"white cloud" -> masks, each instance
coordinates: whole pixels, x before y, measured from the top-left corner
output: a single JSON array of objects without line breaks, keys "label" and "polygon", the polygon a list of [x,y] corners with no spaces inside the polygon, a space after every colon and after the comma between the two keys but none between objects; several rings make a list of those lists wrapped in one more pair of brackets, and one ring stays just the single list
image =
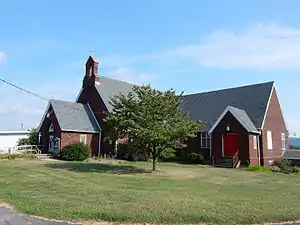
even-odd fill
[{"label": "white cloud", "polygon": [[[0,84],[0,95],[5,97],[0,99],[0,130],[16,130],[21,129],[21,124],[23,124],[24,129],[29,129],[33,127],[37,127],[44,112],[48,103],[47,101],[21,91],[1,82]],[[56,83],[38,85],[40,88],[29,88],[31,92],[37,93],[44,97],[65,100],[74,101],[79,90],[71,89],[67,87],[74,86],[72,82],[67,85],[58,82]]]},{"label": "white cloud", "polygon": [[177,48],[161,55],[163,57],[176,59],[176,61],[187,59],[193,61],[203,67],[213,67],[227,69],[237,68],[260,69],[281,69],[300,68],[300,28],[285,27],[274,25],[257,24],[240,32],[236,32],[224,30],[218,30],[208,35],[198,44],[189,45]]},{"label": "white cloud", "polygon": [[223,30],[217,30],[202,37],[201,41],[197,43],[184,45],[162,52],[141,54],[136,56],[121,56],[113,55],[103,58],[103,63],[123,67],[121,66],[134,64],[140,61],[147,62],[153,62],[157,64],[174,67],[182,69],[184,64],[187,67],[191,66],[211,67],[225,69],[258,69],[262,70],[269,69],[289,69],[300,68],[300,27],[289,27],[272,24],[256,24],[239,31]]},{"label": "white cloud", "polygon": [[104,74],[106,74],[116,79],[117,79],[128,82],[138,84],[145,84],[152,83],[150,82],[154,79],[154,75],[153,74],[145,73],[140,73],[137,69],[131,68],[119,68],[117,69],[111,70],[106,73]]},{"label": "white cloud", "polygon": [[5,53],[0,51],[0,66],[4,61],[5,57]]}]

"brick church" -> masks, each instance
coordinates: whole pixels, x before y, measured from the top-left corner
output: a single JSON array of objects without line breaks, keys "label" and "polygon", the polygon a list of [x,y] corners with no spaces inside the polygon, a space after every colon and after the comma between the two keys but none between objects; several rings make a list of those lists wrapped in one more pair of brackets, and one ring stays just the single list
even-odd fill
[{"label": "brick church", "polygon": [[[281,109],[274,82],[267,82],[201,93],[192,94],[183,96],[181,108],[183,112],[188,112],[191,120],[200,120],[205,122],[205,126],[196,131],[197,137],[189,139],[186,151],[196,151],[201,152],[207,161],[214,165],[221,165],[229,160],[233,167],[239,160],[248,161],[253,164],[259,163],[266,165],[278,158],[288,149],[288,134],[284,118]],[[74,142],[82,142],[90,146],[92,156],[100,156],[105,153],[109,153],[114,151],[117,143],[111,141],[106,135],[107,128],[103,120],[106,114],[110,113],[113,109],[109,101],[111,97],[120,93],[126,94],[132,90],[134,84],[113,79],[99,75],[98,70],[99,62],[91,55],[85,64],[85,73],[82,83],[82,87],[75,102],[71,102],[59,100],[50,100],[38,128],[40,135],[40,144],[44,146],[45,153],[57,153],[65,146]]]}]

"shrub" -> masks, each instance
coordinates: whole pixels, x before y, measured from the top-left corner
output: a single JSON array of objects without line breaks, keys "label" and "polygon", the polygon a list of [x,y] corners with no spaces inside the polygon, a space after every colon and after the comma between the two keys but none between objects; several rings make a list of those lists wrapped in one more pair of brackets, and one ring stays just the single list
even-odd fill
[{"label": "shrub", "polygon": [[169,148],[165,150],[160,154],[160,155],[158,159],[159,161],[170,162],[178,161],[178,159],[176,155],[176,150],[172,149],[173,148]]},{"label": "shrub", "polygon": [[28,153],[23,153],[25,154],[0,154],[0,159],[4,159],[13,160],[21,159],[30,160],[37,159],[36,155]]},{"label": "shrub", "polygon": [[198,153],[191,153],[190,156],[191,162],[194,163],[200,164],[204,163],[204,158],[202,154]]},{"label": "shrub", "polygon": [[201,153],[191,152],[186,152],[188,153],[183,152],[181,156],[178,157],[180,161],[187,163],[196,164],[204,164],[204,158],[202,154]]},{"label": "shrub", "polygon": [[62,149],[60,153],[60,157],[62,160],[71,161],[83,161],[87,159],[88,158],[91,151],[91,149],[86,145],[82,143],[73,143],[71,144],[66,146]]},{"label": "shrub", "polygon": [[250,171],[254,171],[267,172],[271,172],[272,170],[268,167],[257,165],[249,165],[247,169],[245,170]]},{"label": "shrub", "polygon": [[280,172],[288,174],[291,173],[298,173],[300,172],[298,168],[294,166],[291,165],[288,160],[284,159],[280,159],[282,160],[275,160],[272,165],[271,167],[274,172]]},{"label": "shrub", "polygon": [[117,158],[118,159],[130,161],[148,161],[149,159],[149,153],[148,155],[146,151],[143,151],[139,150],[138,146],[133,145],[135,144],[129,143],[123,143],[118,145]]}]

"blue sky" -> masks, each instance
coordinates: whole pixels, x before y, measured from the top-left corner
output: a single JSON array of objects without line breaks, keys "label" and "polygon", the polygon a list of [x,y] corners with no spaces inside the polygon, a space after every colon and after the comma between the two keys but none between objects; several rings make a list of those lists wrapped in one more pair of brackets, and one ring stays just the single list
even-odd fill
[{"label": "blue sky", "polygon": [[[53,97],[68,100],[74,100],[81,86],[85,61],[94,48],[94,54],[100,62],[100,74],[136,83],[151,83],[155,88],[164,89],[171,88],[188,93],[200,92],[215,89],[274,80],[289,129],[300,134],[300,121],[298,115],[300,108],[296,103],[300,96],[298,89],[300,78],[298,74],[300,70],[300,1],[292,0],[286,2],[279,0],[225,0],[200,1],[196,0],[146,0],[142,1],[130,0],[125,1],[115,0],[108,1],[96,0],[79,1],[61,0],[46,1],[28,0],[13,0],[0,2],[0,77],[20,85],[49,98]],[[0,130],[19,129],[21,122],[27,129],[38,123],[46,106],[47,102],[26,94],[0,83],[1,104],[0,113]]]}]

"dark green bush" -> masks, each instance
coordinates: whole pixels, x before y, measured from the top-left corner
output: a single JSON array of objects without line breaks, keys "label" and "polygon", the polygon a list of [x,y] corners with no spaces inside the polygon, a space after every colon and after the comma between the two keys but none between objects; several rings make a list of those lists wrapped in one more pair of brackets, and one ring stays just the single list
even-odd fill
[{"label": "dark green bush", "polygon": [[148,155],[146,151],[141,151],[139,147],[131,143],[123,143],[118,145],[117,158],[118,159],[130,161],[148,161],[149,159],[149,153]]},{"label": "dark green bush", "polygon": [[171,148],[169,148],[165,149],[159,156],[158,159],[159,161],[170,162],[178,161],[178,159],[176,155],[176,150],[175,150]]},{"label": "dark green bush", "polygon": [[298,168],[294,166],[291,165],[288,160],[284,159],[280,159],[282,160],[275,160],[272,164],[272,168],[279,168],[279,172],[286,173],[286,174],[293,173],[298,173],[300,172]]},{"label": "dark green bush", "polygon": [[91,149],[86,145],[82,143],[73,143],[69,145],[64,147],[61,151],[60,153],[60,157],[62,160],[71,161],[83,161],[87,159],[88,158],[91,151]]},{"label": "dark green bush", "polygon": [[198,153],[192,153],[188,154],[191,163],[202,164],[204,163],[204,158],[202,154]]}]

